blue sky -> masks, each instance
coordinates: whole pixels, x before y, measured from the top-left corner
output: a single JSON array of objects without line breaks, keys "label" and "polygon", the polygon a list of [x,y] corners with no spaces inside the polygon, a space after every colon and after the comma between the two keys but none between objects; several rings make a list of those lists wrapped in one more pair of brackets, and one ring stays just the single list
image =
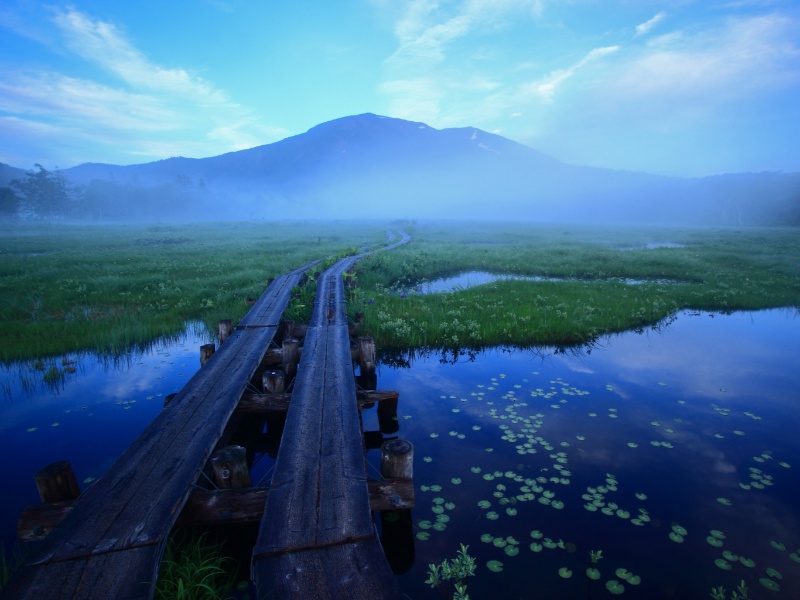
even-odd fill
[{"label": "blue sky", "polygon": [[570,163],[684,176],[763,170],[800,171],[800,3],[791,0],[230,0],[77,0],[70,3],[4,0],[0,4],[0,162],[30,169],[35,162],[65,168],[84,162],[139,163],[175,156],[207,157],[276,141],[337,117],[367,112],[424,122],[436,128],[472,126],[505,136]]}]

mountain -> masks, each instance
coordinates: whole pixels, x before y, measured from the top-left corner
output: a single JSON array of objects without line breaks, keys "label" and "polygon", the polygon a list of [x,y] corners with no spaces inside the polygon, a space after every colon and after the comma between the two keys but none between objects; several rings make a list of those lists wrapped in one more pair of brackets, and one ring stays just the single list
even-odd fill
[{"label": "mountain", "polygon": [[[208,212],[207,218],[262,216],[280,218],[380,217],[587,220],[637,222],[727,224],[775,224],[775,219],[800,219],[800,174],[762,173],[690,179],[570,165],[505,138],[471,127],[436,130],[425,124],[364,113],[321,124],[304,133],[271,144],[203,159],[174,158],[140,165],[122,166],[89,163],[62,171],[73,182],[101,194],[112,185],[156,191],[165,198],[170,194],[182,195],[158,205],[171,204],[181,215],[180,202],[192,202],[196,214]],[[143,197],[140,190],[130,201]]]}]

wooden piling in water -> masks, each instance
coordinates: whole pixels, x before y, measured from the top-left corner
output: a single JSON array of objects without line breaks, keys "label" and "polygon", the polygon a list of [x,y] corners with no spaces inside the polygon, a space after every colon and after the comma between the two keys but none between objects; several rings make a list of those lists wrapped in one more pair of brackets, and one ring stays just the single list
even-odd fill
[{"label": "wooden piling in water", "polygon": [[384,442],[381,447],[381,473],[384,478],[402,478],[413,479],[413,445],[405,440],[395,439]]},{"label": "wooden piling in water", "polygon": [[35,480],[41,501],[46,504],[47,503],[58,502],[66,500],[74,500],[80,496],[80,488],[69,461],[60,461],[51,464],[38,471],[35,475]]},{"label": "wooden piling in water", "polygon": [[221,489],[235,489],[252,487],[251,479],[247,462],[247,455],[245,447],[234,445],[222,448],[215,453],[210,462],[213,470],[216,486]]},{"label": "wooden piling in water", "polygon": [[271,370],[269,371],[265,371],[262,376],[263,390],[264,394],[279,394],[285,392],[285,373],[281,370]]},{"label": "wooden piling in water", "polygon": [[225,319],[219,320],[218,327],[218,339],[221,345],[230,335],[233,331],[233,324],[231,319]]},{"label": "wooden piling in water", "polygon": [[359,363],[361,375],[373,375],[375,371],[376,352],[374,340],[371,336],[361,336],[358,338],[359,354]]},{"label": "wooden piling in water", "polygon": [[211,343],[209,344],[205,344],[200,347],[200,360],[201,366],[206,364],[211,357],[215,352],[215,344]]},{"label": "wooden piling in water", "polygon": [[297,370],[297,365],[299,361],[298,339],[294,338],[283,340],[282,347],[283,370],[284,372],[286,381],[291,381],[296,376]]}]

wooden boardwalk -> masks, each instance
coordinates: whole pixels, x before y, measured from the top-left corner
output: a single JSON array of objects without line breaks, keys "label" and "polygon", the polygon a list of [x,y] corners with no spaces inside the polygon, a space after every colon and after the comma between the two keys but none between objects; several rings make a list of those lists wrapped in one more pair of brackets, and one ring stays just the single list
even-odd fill
[{"label": "wooden boardwalk", "polygon": [[404,598],[379,545],[371,515],[363,447],[350,348],[342,275],[358,257],[352,257],[341,261],[325,272],[318,284],[312,319],[308,328],[281,443],[257,543],[253,553],[253,572],[259,598],[338,599]]},{"label": "wooden boardwalk", "polygon": [[[81,496],[58,527],[37,546],[0,595],[3,599],[54,598],[73,599],[152,598],[160,560],[168,537],[224,429],[274,337],[293,289],[310,265],[276,279],[212,357],[111,468],[107,474]],[[349,257],[325,272],[319,284],[312,322],[308,330],[253,562],[259,598],[403,598],[380,548],[372,526],[341,276],[359,257]]]}]

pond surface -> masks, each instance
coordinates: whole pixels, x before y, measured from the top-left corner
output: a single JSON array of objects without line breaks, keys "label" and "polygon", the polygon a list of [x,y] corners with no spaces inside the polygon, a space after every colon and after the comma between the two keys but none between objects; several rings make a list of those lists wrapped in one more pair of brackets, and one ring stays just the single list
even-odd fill
[{"label": "pond surface", "polygon": [[[500,281],[534,281],[539,282],[546,281],[550,282],[577,281],[569,279],[553,277],[513,275],[479,271],[469,271],[452,276],[421,283],[411,289],[409,293],[425,294],[448,293]],[[612,280],[631,285],[647,283],[676,284],[676,281],[663,279],[643,280],[628,278],[616,278]]]},{"label": "pond surface", "polygon": [[[410,598],[439,597],[424,584],[428,564],[454,557],[462,542],[477,559],[478,572],[467,584],[472,598],[601,598],[614,596],[609,587],[629,598],[705,598],[719,584],[730,591],[744,578],[753,598],[800,598],[800,420],[799,401],[800,317],[784,310],[726,315],[684,312],[661,332],[612,336],[582,355],[495,349],[470,357],[434,354],[413,359],[411,369],[381,369],[379,388],[400,390],[398,435],[415,445],[416,508],[412,515],[416,563],[400,580]],[[364,412],[366,429],[378,429],[370,413]],[[593,565],[590,552],[601,550],[603,558]],[[587,578],[586,568],[597,568],[599,579]],[[370,462],[378,464],[377,451],[370,451]]]},{"label": "pond surface", "polygon": [[180,390],[199,368],[199,346],[210,341],[202,325],[188,325],[184,333],[171,340],[163,340],[144,351],[114,360],[90,354],[73,355],[65,361],[58,359],[0,367],[0,380],[3,384],[0,400],[0,453],[9,459],[5,463],[6,481],[11,482],[11,489],[0,495],[0,540],[10,554],[15,546],[17,519],[25,506],[40,502],[33,475],[41,468],[56,461],[69,460],[82,490],[103,474],[162,409],[165,396]]},{"label": "pond surface", "polygon": [[[468,581],[471,598],[611,598],[607,582],[617,580],[628,598],[706,598],[714,585],[730,590],[744,578],[754,598],[800,598],[800,413],[797,406],[800,383],[800,319],[795,312],[778,310],[727,315],[683,312],[660,332],[628,333],[606,338],[593,349],[571,354],[498,348],[467,357],[433,352],[412,357],[411,368],[381,367],[377,388],[399,390],[398,436],[415,444],[416,507],[412,512],[415,563],[399,580],[411,598],[443,597],[425,585],[427,565],[454,557],[461,542],[478,561],[477,575]],[[165,395],[178,391],[199,367],[199,346],[208,341],[205,334],[190,329],[183,337],[113,364],[88,355],[77,357],[76,371],[51,388],[40,383],[45,372],[32,367],[3,369],[0,442],[11,487],[1,498],[0,534],[7,550],[14,546],[16,520],[26,504],[39,502],[32,474],[52,461],[70,460],[83,489],[104,473],[161,409]],[[362,412],[366,430],[380,429],[375,408]],[[603,558],[592,565],[589,552],[600,550]],[[584,571],[596,567],[600,578],[591,580]],[[370,450],[367,459],[377,466],[378,450]],[[499,561],[503,571],[490,571],[490,561]],[[257,468],[266,472],[272,460],[267,457]]]}]

